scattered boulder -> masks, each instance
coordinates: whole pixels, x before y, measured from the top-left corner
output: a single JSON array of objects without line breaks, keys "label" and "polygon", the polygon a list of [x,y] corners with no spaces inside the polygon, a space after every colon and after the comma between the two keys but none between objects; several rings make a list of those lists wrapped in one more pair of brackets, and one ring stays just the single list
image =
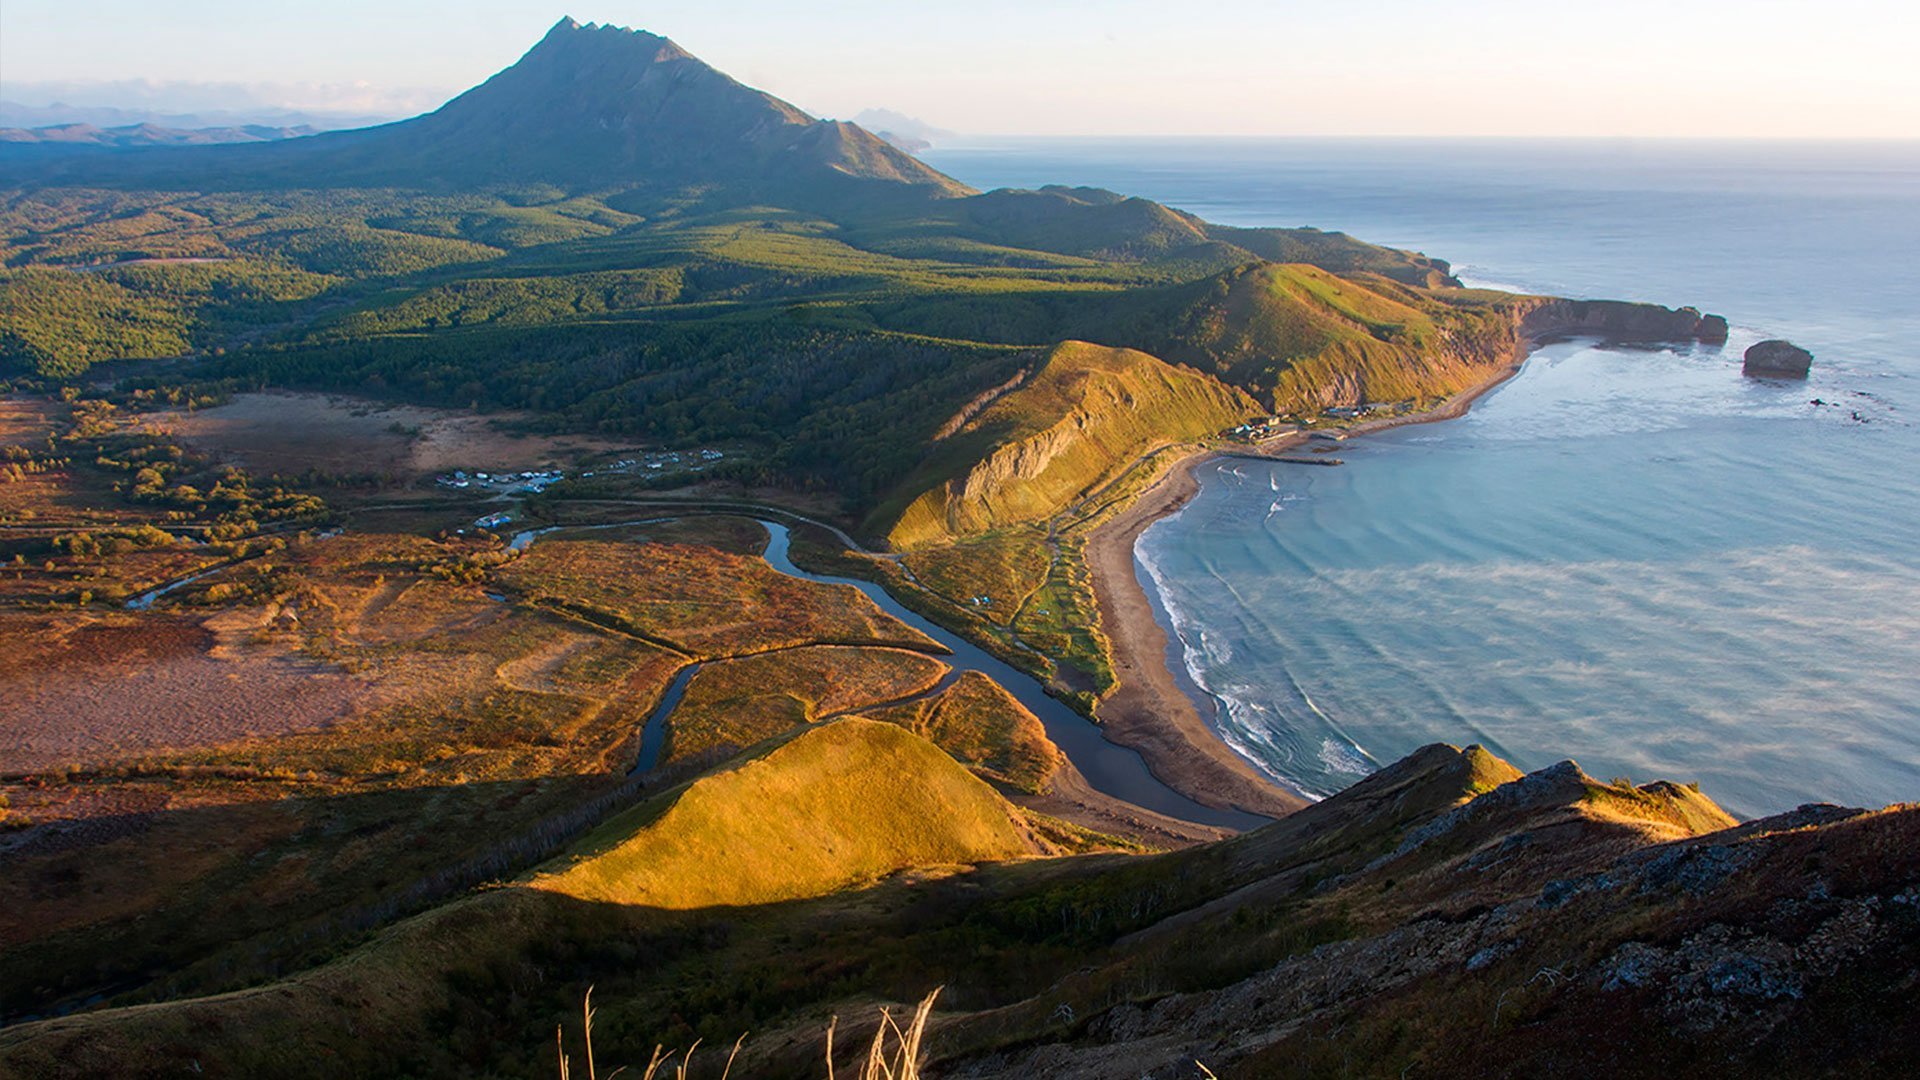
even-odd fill
[{"label": "scattered boulder", "polygon": [[1743,374],[1751,377],[1793,379],[1807,379],[1813,358],[1811,353],[1785,340],[1775,339],[1760,342],[1747,349],[1744,355]]}]

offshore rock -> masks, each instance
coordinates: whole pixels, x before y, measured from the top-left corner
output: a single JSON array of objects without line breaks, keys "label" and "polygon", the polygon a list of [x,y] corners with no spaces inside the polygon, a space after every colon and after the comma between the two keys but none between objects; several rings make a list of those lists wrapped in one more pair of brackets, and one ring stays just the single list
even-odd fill
[{"label": "offshore rock", "polygon": [[1807,379],[1813,357],[1811,353],[1785,340],[1774,339],[1760,342],[1746,350],[1744,355],[1743,374],[1752,377],[1786,379]]}]

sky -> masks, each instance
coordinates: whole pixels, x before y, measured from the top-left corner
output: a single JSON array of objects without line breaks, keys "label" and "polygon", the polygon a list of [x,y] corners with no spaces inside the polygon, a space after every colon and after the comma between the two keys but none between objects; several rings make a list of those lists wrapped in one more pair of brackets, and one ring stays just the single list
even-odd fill
[{"label": "sky", "polygon": [[801,3],[766,0],[252,0],[0,0],[0,98],[31,104],[123,105],[173,111],[265,106],[392,117],[426,111],[513,62],[562,15],[660,32],[715,66],[818,115],[845,119],[870,106],[894,109],[962,133],[1060,135],[1528,135],[1537,136],[1920,137],[1920,63],[1915,62],[1915,18],[1906,4],[1876,0],[1620,0],[1583,4],[1514,0],[1373,0],[1363,3],[1221,0],[1062,2],[1055,0],[817,0]]}]

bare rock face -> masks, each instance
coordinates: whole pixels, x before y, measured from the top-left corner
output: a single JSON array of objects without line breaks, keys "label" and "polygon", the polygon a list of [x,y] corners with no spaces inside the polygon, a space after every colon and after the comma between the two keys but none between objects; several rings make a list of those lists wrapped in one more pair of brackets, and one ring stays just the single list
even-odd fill
[{"label": "bare rock face", "polygon": [[1807,379],[1813,357],[1811,353],[1785,340],[1774,339],[1760,342],[1746,350],[1744,355],[1743,374],[1750,377],[1789,379]]}]

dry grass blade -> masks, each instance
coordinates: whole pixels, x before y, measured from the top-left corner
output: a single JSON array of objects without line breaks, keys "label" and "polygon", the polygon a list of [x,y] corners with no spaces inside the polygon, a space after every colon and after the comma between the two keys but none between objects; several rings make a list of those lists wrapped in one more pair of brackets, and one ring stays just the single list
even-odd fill
[{"label": "dry grass blade", "polygon": [[883,1009],[881,1015],[881,1022],[869,1047],[868,1054],[860,1073],[860,1080],[879,1080],[883,1077],[892,1080],[892,1071],[887,1065],[885,1059],[885,1047],[886,1031],[892,1024],[890,1012]]},{"label": "dry grass blade", "polygon": [[922,1042],[934,1003],[942,988],[937,988],[925,997],[918,1007],[913,1021],[904,1037],[900,1056],[902,1076],[917,1078],[919,1074]]},{"label": "dry grass blade", "polygon": [[[936,988],[921,1001],[910,1024],[903,1030],[894,1020],[889,1011],[882,1009],[881,1023],[875,1035],[860,1075],[860,1080],[920,1080],[922,1060],[922,1045],[933,1005],[942,988]],[[895,1049],[889,1061],[887,1045],[889,1029],[893,1035]],[[831,1080],[831,1024],[829,1030],[829,1080]]]},{"label": "dry grass blade", "polygon": [[834,1036],[837,1025],[837,1015],[830,1018],[826,1033],[826,1056],[828,1080],[835,1080],[834,1071]]},{"label": "dry grass blade", "polygon": [[589,1080],[596,1080],[594,1058],[592,1046],[592,1024],[594,1012],[591,1006],[591,997],[593,988],[590,984],[586,991],[583,1000],[584,1035],[586,1060]]},{"label": "dry grass blade", "polygon": [[[857,1076],[859,1080],[920,1080],[924,1039],[934,1004],[942,988],[936,988],[920,1002],[910,1023],[903,1029],[887,1009],[882,1009],[879,1024]],[[673,1080],[690,1080],[691,1062],[702,1041],[697,1039],[683,1055],[657,1044],[640,1080],[658,1080],[669,1063],[677,1056],[681,1059],[673,1069]],[[583,999],[582,1013],[588,1080],[598,1080],[592,1049],[592,1027],[595,1011],[591,1006],[591,986]],[[556,1050],[560,1080],[570,1080],[571,1062],[565,1050],[564,1025],[556,1025]],[[826,1032],[827,1080],[835,1080],[834,1041],[838,1020],[837,1015],[829,1020]],[[720,1080],[728,1080],[747,1036],[744,1032],[735,1042],[725,1062]],[[610,1080],[627,1070],[623,1067],[608,1075]]]},{"label": "dry grass blade", "polygon": [[[729,1080],[732,1067],[744,1043],[747,1033],[743,1032],[736,1041],[730,1053],[724,1068],[721,1080]],[[829,1071],[831,1074],[831,1064],[829,1064]]]}]

